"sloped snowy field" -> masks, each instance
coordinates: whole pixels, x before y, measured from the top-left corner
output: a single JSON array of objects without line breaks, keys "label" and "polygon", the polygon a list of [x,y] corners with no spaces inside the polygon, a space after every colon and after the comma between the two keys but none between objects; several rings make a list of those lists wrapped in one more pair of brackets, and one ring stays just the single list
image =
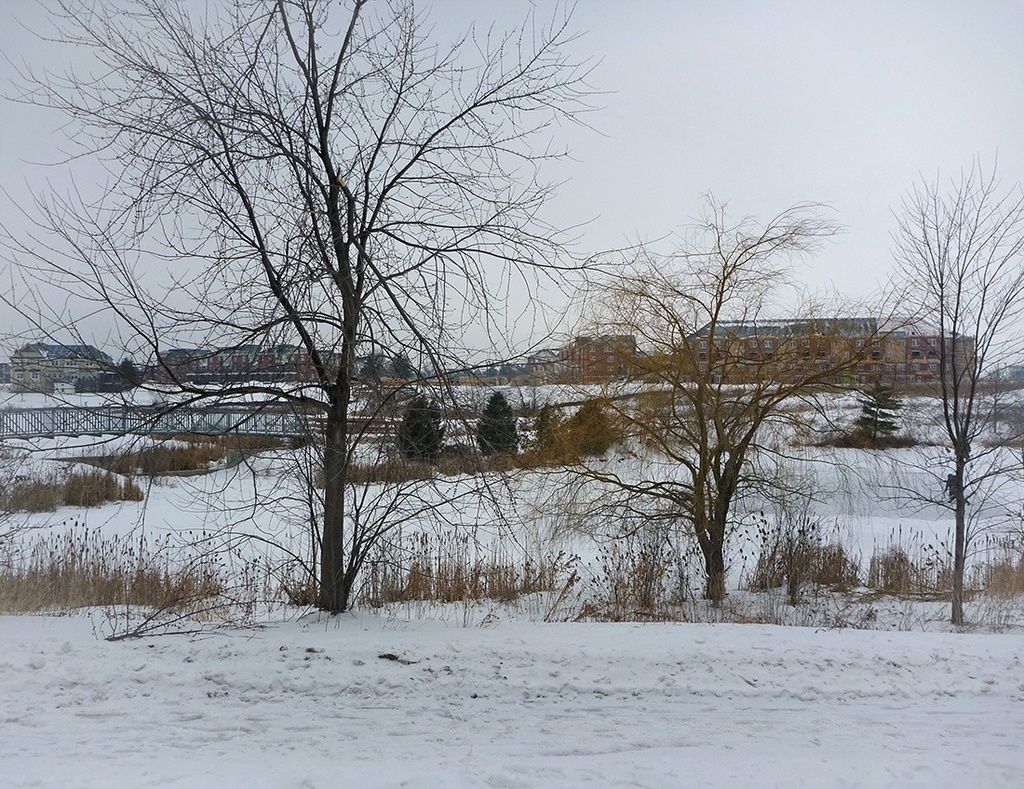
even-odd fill
[{"label": "sloped snowy field", "polygon": [[257,630],[112,643],[97,639],[87,618],[0,617],[0,785],[11,787],[501,787],[880,787],[1020,787],[1024,770],[1024,635],[902,633],[745,625],[668,625],[503,623],[484,629],[346,615],[336,620],[279,623]]}]

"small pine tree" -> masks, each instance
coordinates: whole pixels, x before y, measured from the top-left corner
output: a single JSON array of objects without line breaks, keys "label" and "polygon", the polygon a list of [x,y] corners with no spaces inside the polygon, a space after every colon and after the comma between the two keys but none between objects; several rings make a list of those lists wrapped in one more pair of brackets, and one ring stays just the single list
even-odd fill
[{"label": "small pine tree", "polygon": [[478,423],[476,436],[478,444],[483,455],[515,453],[518,449],[519,439],[515,416],[505,396],[500,392],[496,392],[490,398]]},{"label": "small pine tree", "polygon": [[124,358],[117,368],[117,373],[121,378],[126,388],[134,388],[140,386],[143,381],[143,376],[136,366],[133,360],[129,358]]},{"label": "small pine tree", "polygon": [[413,401],[408,408],[402,422],[399,427],[397,437],[400,454],[404,459],[421,462],[436,462],[440,458],[443,440],[443,428],[440,409],[436,405],[431,403],[423,396],[419,395]]},{"label": "small pine tree", "polygon": [[359,368],[359,374],[363,381],[379,381],[385,370],[385,357],[381,354],[377,352],[372,352],[366,356],[360,361]]},{"label": "small pine tree", "polygon": [[413,365],[405,351],[401,351],[392,359],[392,365],[395,375],[402,380],[410,381],[417,377],[419,373]]},{"label": "small pine tree", "polygon": [[862,409],[861,416],[855,421],[855,429],[858,436],[872,443],[876,443],[892,436],[898,429],[897,415],[903,404],[893,393],[893,389],[877,379],[873,386],[862,394],[860,401]]}]

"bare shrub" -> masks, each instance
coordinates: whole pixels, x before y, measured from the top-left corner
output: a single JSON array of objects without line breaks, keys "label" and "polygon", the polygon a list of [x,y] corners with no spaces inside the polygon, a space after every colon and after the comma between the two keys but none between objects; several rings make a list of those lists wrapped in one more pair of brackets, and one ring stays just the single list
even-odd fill
[{"label": "bare shrub", "polygon": [[567,439],[571,450],[575,455],[590,456],[602,456],[622,438],[621,427],[610,417],[607,403],[599,399],[589,399],[584,401],[575,414],[566,421]]},{"label": "bare shrub", "polygon": [[625,436],[624,426],[605,398],[591,398],[584,401],[574,414],[564,419],[559,406],[547,405],[542,408],[534,420],[531,439],[526,441],[524,449],[520,454],[506,461],[511,467],[527,469],[560,466],[578,465],[584,456],[604,456],[613,445],[621,442]]}]

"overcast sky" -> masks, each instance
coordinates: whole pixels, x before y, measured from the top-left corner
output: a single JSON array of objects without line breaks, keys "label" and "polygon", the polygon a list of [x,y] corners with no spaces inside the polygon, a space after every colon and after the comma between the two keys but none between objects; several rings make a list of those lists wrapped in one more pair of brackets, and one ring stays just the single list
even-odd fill
[{"label": "overcast sky", "polygon": [[[665,236],[694,220],[706,191],[729,203],[733,215],[770,216],[801,200],[827,203],[846,231],[801,272],[810,288],[833,287],[854,297],[864,297],[889,275],[893,209],[917,178],[956,173],[978,156],[989,167],[998,157],[999,173],[1007,186],[1024,178],[1024,0],[880,1],[580,0],[573,15],[573,27],[583,34],[575,51],[596,61],[591,83],[598,91],[589,129],[568,127],[559,136],[574,158],[547,173],[566,182],[549,208],[548,219],[560,227],[590,221],[580,234],[581,251],[595,251]],[[23,223],[15,204],[27,205],[28,186],[60,179],[60,169],[44,170],[31,163],[50,160],[58,144],[52,135],[59,120],[36,109],[5,102],[0,115],[0,179],[9,197],[0,196],[0,220],[16,231]],[[4,0],[0,14],[0,49],[14,62],[54,57],[14,21],[38,30],[47,0]],[[476,22],[521,20],[532,5],[524,0],[438,0],[428,4],[438,25],[455,30]],[[18,321],[0,309],[0,334]],[[10,65],[0,62],[3,83],[12,77]],[[544,15],[554,3],[534,2]]]}]

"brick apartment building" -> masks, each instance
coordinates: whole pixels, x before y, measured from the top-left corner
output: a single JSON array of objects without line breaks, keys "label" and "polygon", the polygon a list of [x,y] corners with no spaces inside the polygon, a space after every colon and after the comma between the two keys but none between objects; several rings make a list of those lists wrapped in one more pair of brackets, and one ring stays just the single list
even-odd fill
[{"label": "brick apartment building", "polygon": [[[824,371],[846,360],[855,362],[840,374],[845,383],[864,383],[879,379],[894,385],[933,380],[939,375],[941,340],[936,330],[921,326],[886,330],[873,318],[842,318],[825,321],[723,322],[716,326],[714,339],[710,339],[710,328],[704,327],[690,338],[698,368],[705,370],[716,363],[722,368],[726,382],[740,382],[749,375],[768,376],[774,371],[815,368]],[[966,363],[973,353],[973,339],[964,337],[957,339],[955,352],[961,364]],[[953,342],[947,338],[947,349],[952,349]]]},{"label": "brick apartment building", "polygon": [[197,384],[226,384],[247,381],[279,382],[288,381],[312,381],[314,377],[313,367],[305,350],[297,346],[283,345],[263,346],[254,344],[222,348],[177,348],[169,350],[160,355],[155,371],[155,378],[158,383],[171,383],[175,381],[184,381]]},{"label": "brick apartment building", "polygon": [[578,337],[558,350],[558,362],[561,374],[570,382],[587,383],[595,383],[627,378],[635,371],[637,355],[637,343],[634,335],[603,335],[592,337]]}]

